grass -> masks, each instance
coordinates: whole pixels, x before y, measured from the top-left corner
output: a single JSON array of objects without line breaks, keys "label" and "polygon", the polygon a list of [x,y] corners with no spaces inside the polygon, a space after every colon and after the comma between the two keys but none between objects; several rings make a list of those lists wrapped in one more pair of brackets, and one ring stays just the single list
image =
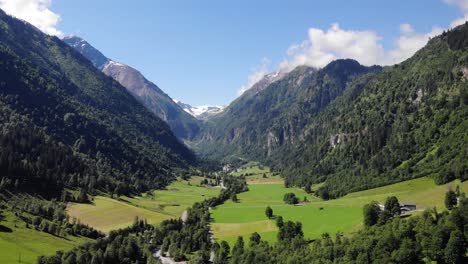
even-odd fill
[{"label": "grass", "polygon": [[305,196],[310,200],[314,200],[314,198],[307,194],[302,189],[294,188],[286,188],[281,184],[253,184],[249,186],[249,191],[238,195],[239,203],[234,203],[229,201],[211,211],[214,220],[212,226],[214,235],[217,240],[227,240],[232,246],[238,235],[247,237],[252,233],[256,231],[266,240],[270,242],[276,241],[277,228],[274,219],[267,219],[265,215],[265,209],[267,205],[273,209],[274,215],[281,215],[285,220],[298,221],[302,222],[305,235],[309,238],[314,238],[318,237],[325,232],[334,233],[341,231],[351,230],[361,223],[361,208],[351,208],[330,207],[320,211],[320,206],[316,205],[312,202],[294,206],[285,204],[282,199],[285,193],[292,192],[301,198]]},{"label": "grass", "polygon": [[180,217],[184,211],[194,203],[219,194],[220,189],[213,187],[205,187],[195,186],[204,178],[200,177],[192,177],[189,181],[182,180],[176,181],[167,187],[167,190],[160,190],[154,191],[152,195],[143,194],[142,196],[132,197],[120,197],[118,200],[103,196],[98,196],[94,197],[93,204],[81,204],[73,203],[68,206],[67,210],[70,216],[79,219],[81,223],[84,223],[104,232],[108,232],[114,229],[123,228],[131,225],[135,217],[144,218],[151,224],[157,224],[164,220],[171,218]]},{"label": "grass", "polygon": [[[273,219],[267,219],[265,215],[265,206],[270,206],[273,210],[275,215],[281,215],[285,220],[298,221],[302,222],[305,237],[311,239],[319,238],[325,232],[333,235],[338,232],[342,232],[346,234],[352,234],[362,228],[362,207],[373,200],[383,203],[388,196],[396,196],[400,202],[415,202],[420,210],[436,206],[439,210],[443,210],[445,193],[450,189],[455,190],[457,184],[462,191],[468,191],[468,182],[455,181],[444,185],[436,186],[431,178],[420,178],[369,190],[352,193],[335,200],[324,201],[308,194],[298,188],[285,188],[279,176],[263,178],[262,174],[272,175],[266,167],[262,170],[255,164],[251,164],[241,172],[236,172],[232,175],[239,175],[247,173],[254,173],[254,175],[246,177],[249,187],[249,191],[238,195],[239,203],[229,201],[211,211],[213,219],[212,230],[216,241],[225,240],[232,246],[239,235],[247,239],[254,232],[258,232],[264,240],[275,243],[278,230]],[[286,205],[283,201],[283,194],[293,191],[301,200],[305,195],[309,201],[298,206]]]},{"label": "grass", "polygon": [[12,232],[6,232],[0,231],[0,263],[18,263],[21,257],[21,263],[26,263],[31,264],[36,263],[37,257],[41,255],[54,255],[56,251],[60,250],[64,251],[91,240],[87,238],[70,236],[63,238],[58,237],[26,227],[25,223],[17,218],[12,212],[7,211],[3,213],[5,217],[0,223],[2,230],[10,229]]},{"label": "grass", "polygon": [[396,196],[400,202],[415,202],[419,210],[435,207],[439,210],[445,209],[444,203],[445,193],[450,189],[455,190],[456,186],[459,185],[462,191],[468,191],[468,180],[462,183],[458,180],[442,185],[436,185],[432,179],[425,177],[394,184],[369,190],[352,193],[345,196],[339,199],[315,203],[318,204],[331,206],[352,207],[361,207],[373,200],[383,203],[388,196]]}]

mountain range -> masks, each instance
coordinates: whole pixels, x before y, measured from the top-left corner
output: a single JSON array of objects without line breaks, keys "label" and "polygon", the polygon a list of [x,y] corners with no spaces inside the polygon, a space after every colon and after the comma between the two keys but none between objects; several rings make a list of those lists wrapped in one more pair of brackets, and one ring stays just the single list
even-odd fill
[{"label": "mountain range", "polygon": [[191,139],[197,135],[200,125],[198,121],[192,114],[185,111],[156,85],[147,79],[137,70],[129,66],[112,60],[103,55],[100,51],[95,48],[86,41],[76,36],[64,37],[63,41],[75,49],[92,62],[94,66],[105,74],[111,77],[117,81],[129,91],[132,95],[152,112],[168,123],[175,135],[184,140]]},{"label": "mountain range", "polygon": [[95,65],[107,65],[102,56],[97,58],[93,63],[78,52],[56,37],[46,35],[28,23],[9,16],[0,10],[0,147],[0,169],[4,181],[18,182],[21,188],[30,188],[38,193],[42,186],[48,196],[52,194],[55,187],[83,188],[89,190],[99,190],[119,194],[140,193],[145,190],[162,187],[174,178],[174,168],[187,168],[196,163],[195,154],[179,141],[165,122],[145,108],[127,89],[95,67]]},{"label": "mountain range", "polygon": [[[20,128],[32,126],[30,133],[41,137],[36,141],[28,139],[30,149],[38,142],[48,142],[50,148],[65,153],[67,163],[55,166],[65,175],[77,174],[81,181],[90,184],[83,175],[91,173],[106,175],[111,189],[139,190],[164,183],[166,179],[170,179],[172,167],[187,167],[196,163],[195,155],[176,136],[190,145],[200,156],[228,163],[240,160],[255,160],[265,163],[283,175],[287,186],[302,186],[309,192],[312,185],[321,184],[314,191],[324,199],[335,198],[347,193],[423,176],[430,176],[439,184],[456,178],[467,179],[468,85],[468,23],[430,39],[427,45],[406,61],[392,66],[365,66],[354,60],[342,59],[333,61],[323,68],[300,66],[290,72],[275,72],[267,75],[226,107],[193,107],[171,98],[134,68],[111,60],[84,40],[77,37],[67,37],[62,40],[45,35],[30,25],[1,13],[2,82],[1,101],[5,113],[11,113],[3,117],[4,137],[21,139]],[[32,164],[40,164],[47,155],[39,152],[26,153],[26,147],[24,153],[2,152],[16,158],[15,162],[5,156],[2,165],[14,175],[18,171],[39,170],[44,176],[48,173],[21,162],[25,157]],[[67,170],[69,162],[79,164],[80,171]],[[4,148],[13,151],[12,146],[4,139]],[[68,184],[77,185],[80,180],[62,181]],[[129,184],[135,179],[140,179],[136,185]],[[12,121],[13,127],[5,126]],[[89,166],[94,162],[100,166]]]},{"label": "mountain range", "polygon": [[209,119],[217,114],[221,113],[225,108],[225,106],[211,106],[207,105],[201,106],[192,106],[190,105],[174,99],[174,103],[175,101],[182,109],[196,118],[200,120],[205,120],[205,121]]},{"label": "mountain range", "polygon": [[366,67],[353,60],[337,60],[320,69],[301,66],[273,81],[266,78],[231,103],[222,113],[211,118],[202,129],[194,145],[196,151],[202,155],[231,162],[237,159],[262,161],[285,176],[286,186],[302,186],[310,191],[311,184],[322,184],[315,192],[325,199],[338,197],[350,192],[366,189],[412,178],[427,176],[433,177],[437,183],[444,183],[457,178],[464,180],[468,178],[467,150],[468,108],[468,23],[431,39],[426,46],[405,62],[383,68],[378,66]]}]

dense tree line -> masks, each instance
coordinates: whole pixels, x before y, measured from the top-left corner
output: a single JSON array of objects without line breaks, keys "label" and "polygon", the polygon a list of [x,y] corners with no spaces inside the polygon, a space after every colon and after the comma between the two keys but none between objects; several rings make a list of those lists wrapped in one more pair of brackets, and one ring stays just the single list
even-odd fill
[{"label": "dense tree line", "polygon": [[86,243],[66,252],[60,251],[55,255],[50,257],[42,256],[37,259],[37,264],[98,264],[103,263],[108,264],[121,263],[125,264],[142,263],[154,263],[150,243],[152,234],[153,226],[146,224],[144,220],[137,220],[131,227],[110,232],[108,236],[103,238],[99,238],[94,242]]},{"label": "dense tree line", "polygon": [[6,193],[0,196],[0,204],[5,207],[10,211],[14,212],[17,218],[25,222],[27,228],[31,228],[57,236],[65,238],[68,236],[81,236],[96,239],[104,236],[104,234],[86,225],[81,224],[75,219],[70,219],[66,212],[66,206],[63,202],[54,200],[49,201],[24,194],[22,195],[9,195]]},{"label": "dense tree line", "polygon": [[221,177],[223,181],[223,184],[225,188],[221,190],[220,195],[216,197],[212,197],[204,202],[210,207],[214,207],[221,204],[227,200],[235,197],[236,202],[237,198],[236,194],[243,192],[248,191],[248,187],[245,180],[245,177],[237,177],[226,174],[222,174]]}]

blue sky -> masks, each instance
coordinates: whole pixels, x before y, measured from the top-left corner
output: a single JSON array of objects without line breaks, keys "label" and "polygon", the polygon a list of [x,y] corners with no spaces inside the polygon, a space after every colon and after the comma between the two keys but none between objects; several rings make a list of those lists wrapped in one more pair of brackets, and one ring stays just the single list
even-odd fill
[{"label": "blue sky", "polygon": [[[378,1],[373,0],[349,1],[251,1],[242,0],[230,1],[186,1],[172,0],[168,1],[146,0],[133,1],[107,0],[17,0],[21,2],[39,2],[39,8],[45,8],[61,18],[57,21],[47,21],[55,28],[63,33],[81,36],[112,59],[135,67],[172,97],[193,105],[224,105],[237,97],[239,88],[248,86],[264,73],[281,68],[290,68],[302,63],[320,67],[331,59],[344,56],[354,57],[355,53],[338,44],[345,41],[346,45],[363,45],[366,54],[357,54],[356,59],[369,63],[389,64],[390,60],[400,60],[413,51],[401,51],[397,44],[399,40],[419,48],[422,41],[448,27],[454,20],[467,14],[468,4],[466,0],[444,0]],[[335,44],[336,37],[345,36]],[[0,0],[0,6],[3,2],[12,0]],[[362,39],[368,39],[364,45]]]}]

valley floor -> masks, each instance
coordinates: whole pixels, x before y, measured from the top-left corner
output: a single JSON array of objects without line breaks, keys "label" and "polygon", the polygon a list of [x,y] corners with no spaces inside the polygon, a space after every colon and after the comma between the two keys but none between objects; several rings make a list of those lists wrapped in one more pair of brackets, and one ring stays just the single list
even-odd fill
[{"label": "valley floor", "polygon": [[[260,171],[257,165],[234,174],[238,175],[247,174],[246,179],[249,185],[249,191],[238,195],[240,201],[236,203],[229,201],[211,211],[213,219],[212,230],[217,241],[225,240],[232,246],[239,235],[246,239],[254,232],[258,232],[264,240],[275,243],[278,230],[275,224],[275,219],[268,219],[265,215],[265,207],[270,206],[273,210],[275,216],[282,216],[285,221],[289,220],[302,222],[305,237],[311,239],[319,238],[325,232],[333,236],[338,232],[342,232],[346,234],[351,234],[359,230],[362,226],[363,218],[362,207],[373,200],[383,203],[388,196],[396,196],[400,202],[415,202],[417,206],[417,211],[436,206],[438,210],[444,209],[444,201],[445,193],[450,189],[454,190],[458,184],[462,191],[468,191],[468,182],[455,181],[444,185],[436,185],[431,178],[421,178],[402,182],[378,188],[349,194],[339,199],[324,201],[307,193],[303,190],[298,188],[285,188],[281,178],[270,173],[267,167]],[[284,204],[283,199],[284,194],[294,192],[302,200],[305,196],[308,201],[295,206]]]},{"label": "valley floor", "polygon": [[12,212],[4,212],[5,217],[0,223],[0,263],[20,263],[35,264],[39,255],[52,255],[61,250],[69,250],[81,244],[93,240],[82,237],[67,236],[67,238],[62,238],[43,232],[38,231],[33,228],[27,228],[25,223],[17,218]]},{"label": "valley floor", "polygon": [[135,218],[146,219],[149,224],[157,224],[166,219],[180,217],[184,211],[195,203],[211,197],[217,196],[221,188],[215,187],[198,186],[203,178],[195,176],[188,180],[181,180],[175,181],[164,190],[160,190],[154,191],[152,195],[145,194],[135,197],[127,197],[123,196],[118,199],[113,199],[103,196],[94,197],[93,204],[82,204],[72,203],[67,207],[67,211],[70,216],[78,219],[81,223],[89,225],[98,230],[105,232],[115,229],[127,227],[132,224]]}]

